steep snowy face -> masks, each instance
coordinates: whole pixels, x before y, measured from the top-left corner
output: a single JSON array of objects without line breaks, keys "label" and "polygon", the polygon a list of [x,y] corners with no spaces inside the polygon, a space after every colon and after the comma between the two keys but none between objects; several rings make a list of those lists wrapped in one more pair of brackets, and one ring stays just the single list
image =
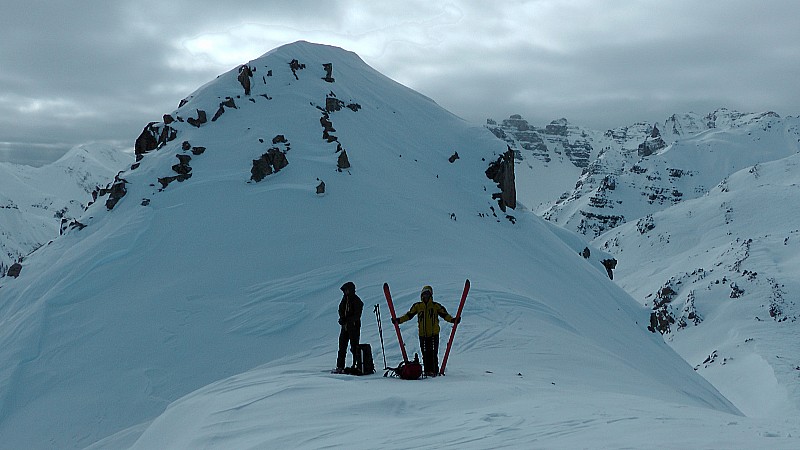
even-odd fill
[{"label": "steep snowy face", "polygon": [[[702,118],[695,115],[672,116],[662,125],[628,127],[608,131],[601,137],[589,141],[594,148],[603,148],[597,157],[584,169],[571,192],[564,194],[550,206],[540,212],[542,216],[562,226],[593,238],[623,223],[643,217],[683,201],[701,196],[731,173],[757,163],[771,161],[796,153],[800,148],[800,123],[797,118],[781,118],[774,113],[746,114],[725,110],[719,110]],[[520,189],[520,197],[524,202],[528,193]],[[520,179],[526,174],[521,171]]]},{"label": "steep snowy face", "polygon": [[666,335],[678,352],[747,414],[757,416],[792,417],[800,411],[799,353],[796,344],[800,329],[797,299],[800,294],[800,267],[797,256],[800,252],[800,234],[796,215],[800,205],[800,154],[751,167],[733,174],[703,196],[619,227],[601,236],[596,242],[619,258],[618,282],[639,301],[651,308],[651,331]]},{"label": "steep snowy face", "polygon": [[93,190],[108,183],[118,171],[123,169],[130,161],[131,155],[102,144],[86,144],[74,148],[57,161],[39,168],[5,163],[0,163],[0,278],[6,275],[11,265],[20,261],[27,255],[56,237],[78,217],[92,200],[91,194]]},{"label": "steep snowy face", "polygon": [[[516,373],[546,366],[554,373],[568,373],[568,385],[702,407],[733,414],[737,411],[662,342],[644,330],[646,312],[608,279],[602,252],[586,249],[585,240],[514,206],[514,164],[506,145],[484,127],[469,125],[422,96],[377,73],[352,53],[333,47],[300,42],[279,48],[221,75],[189,96],[159,121],[147,125],[136,141],[137,161],[97,193],[97,199],[79,219],[80,224],[24,261],[21,275],[0,284],[0,434],[7,445],[18,448],[82,447],[128,427],[149,423],[176,399],[209,384],[267,363],[291,362],[314,374],[334,363],[337,326],[334,320],[342,283],[352,280],[367,305],[382,298],[381,284],[392,283],[396,304],[409,307],[423,284],[434,285],[440,302],[457,295],[466,277],[472,281],[473,301],[465,309],[475,320],[459,327],[494,364]],[[553,349],[545,352],[534,351],[534,342]],[[452,356],[447,370],[457,367],[458,357]],[[567,368],[592,367],[589,374]]]}]

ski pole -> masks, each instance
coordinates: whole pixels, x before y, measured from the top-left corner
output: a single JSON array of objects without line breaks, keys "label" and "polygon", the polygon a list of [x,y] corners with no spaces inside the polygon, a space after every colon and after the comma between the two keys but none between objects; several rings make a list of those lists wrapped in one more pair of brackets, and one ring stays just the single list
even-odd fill
[{"label": "ski pole", "polygon": [[379,332],[381,344],[382,353],[384,361],[384,370],[387,370],[388,368],[385,355],[384,342],[382,334],[382,328],[380,311],[379,304],[375,304],[374,310],[375,312],[378,325]]}]

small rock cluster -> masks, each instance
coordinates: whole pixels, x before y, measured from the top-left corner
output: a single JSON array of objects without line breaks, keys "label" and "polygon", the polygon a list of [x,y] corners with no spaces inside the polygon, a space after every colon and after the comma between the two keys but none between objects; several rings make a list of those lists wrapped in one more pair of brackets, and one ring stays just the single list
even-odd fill
[{"label": "small rock cluster", "polygon": [[[260,182],[267,176],[277,172],[286,167],[289,163],[285,153],[289,151],[289,143],[283,135],[277,135],[272,139],[273,146],[258,158],[252,161],[253,165],[251,169],[251,181]],[[285,149],[283,152],[276,144],[283,144]]]}]

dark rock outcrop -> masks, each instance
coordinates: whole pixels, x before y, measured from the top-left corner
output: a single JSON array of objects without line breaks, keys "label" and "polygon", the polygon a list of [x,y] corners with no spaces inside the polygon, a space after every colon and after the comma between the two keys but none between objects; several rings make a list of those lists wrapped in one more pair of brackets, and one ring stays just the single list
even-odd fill
[{"label": "dark rock outcrop", "polygon": [[192,169],[189,165],[189,163],[191,160],[191,156],[179,154],[175,156],[179,159],[179,163],[172,166],[172,170],[181,175],[186,175],[190,173]]},{"label": "dark rock outcrop", "polygon": [[238,80],[244,89],[244,94],[249,96],[251,92],[251,79],[253,75],[252,69],[247,65],[241,65],[239,71]]},{"label": "dark rock outcrop", "polygon": [[292,72],[296,79],[299,80],[299,78],[297,74],[297,70],[298,71],[306,68],[305,64],[301,64],[297,59],[294,59],[290,61],[289,65]]},{"label": "dark rock outcrop", "polygon": [[179,159],[179,163],[172,166],[172,170],[179,175],[158,178],[158,182],[162,185],[162,189],[166,188],[171,182],[175,181],[182,182],[192,177],[192,168],[188,165],[191,160],[191,156],[179,154],[175,156]]},{"label": "dark rock outcrop", "polygon": [[61,221],[59,234],[62,235],[67,231],[72,229],[76,229],[81,230],[87,226],[77,220],[68,221],[70,220],[66,218],[62,218]]},{"label": "dark rock outcrop", "polygon": [[135,143],[135,155],[137,161],[141,160],[144,154],[156,149],[158,146],[158,141],[157,137],[160,133],[156,126],[156,122],[152,122],[145,126]]},{"label": "dark rock outcrop", "polygon": [[328,96],[326,99],[326,103],[325,110],[328,112],[332,112],[341,110],[345,106],[344,102],[332,96]]},{"label": "dark rock outcrop", "polygon": [[643,143],[639,144],[637,152],[640,157],[646,157],[651,155],[668,146],[661,136],[657,126],[654,125],[649,135]]},{"label": "dark rock outcrop", "polygon": [[198,109],[197,112],[198,117],[197,119],[189,117],[186,122],[193,126],[198,127],[207,122],[207,119],[206,112],[203,110]]},{"label": "dark rock outcrop", "polygon": [[500,192],[492,195],[492,198],[497,200],[500,208],[505,213],[507,208],[516,209],[516,193],[514,167],[514,151],[508,146],[508,150],[504,153],[495,161],[493,161],[485,171],[486,176],[498,184]]},{"label": "dark rock outcrop", "polygon": [[124,179],[120,178],[118,174],[115,178],[115,180],[111,187],[106,189],[102,189],[98,192],[100,196],[108,194],[109,196],[105,204],[108,210],[112,210],[119,201],[121,199],[127,194],[127,190],[125,186],[128,182]]},{"label": "dark rock outcrop", "polygon": [[332,63],[326,63],[322,65],[324,66],[323,67],[326,72],[326,76],[322,79],[326,81],[327,82],[332,83],[336,80],[332,77]]},{"label": "dark rock outcrop", "polygon": [[606,269],[608,275],[611,280],[613,280],[613,270],[616,268],[617,264],[617,260],[613,258],[609,259],[606,259],[601,261],[601,263]]},{"label": "dark rock outcrop", "polygon": [[332,123],[327,112],[324,112],[320,119],[320,123],[323,128],[323,133],[322,137],[329,143],[337,141],[338,138],[332,134],[336,131],[333,127]]},{"label": "dark rock outcrop", "polygon": [[567,119],[564,118],[553,121],[545,127],[545,133],[549,135],[555,135],[564,137],[568,137],[568,123]]},{"label": "dark rock outcrop", "polygon": [[227,97],[225,101],[220,102],[218,110],[212,118],[211,121],[214,122],[225,112],[225,107],[229,108],[238,109],[233,98]]},{"label": "dark rock outcrop", "polygon": [[262,181],[266,176],[279,171],[288,165],[288,160],[283,152],[282,152],[276,147],[271,148],[258,159],[253,160],[253,166],[251,170],[251,180],[258,182]]},{"label": "dark rock outcrop", "polygon": [[337,162],[337,170],[340,172],[345,169],[347,169],[351,167],[348,156],[347,155],[346,150],[342,149],[338,157]]},{"label": "dark rock outcrop", "polygon": [[12,277],[17,278],[20,274],[22,269],[22,265],[19,262],[12,264],[9,268],[6,275],[10,277]]}]

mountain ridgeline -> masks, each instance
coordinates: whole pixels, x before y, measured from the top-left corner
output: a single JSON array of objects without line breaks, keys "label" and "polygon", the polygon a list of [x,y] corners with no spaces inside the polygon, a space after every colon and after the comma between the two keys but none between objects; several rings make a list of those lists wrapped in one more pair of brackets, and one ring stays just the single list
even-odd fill
[{"label": "mountain ridgeline", "polygon": [[[640,123],[603,132],[572,125],[565,119],[556,120],[543,127],[534,127],[517,114],[500,122],[489,119],[487,127],[515,151],[521,178],[547,179],[547,189],[519,189],[521,201],[536,209],[544,218],[593,239],[605,232],[628,221],[635,221],[683,201],[701,197],[731,174],[754,165],[787,157],[800,151],[800,119],[793,117],[782,118],[774,112],[758,113],[742,113],[725,109],[720,109],[704,116],[692,113],[672,115],[662,123]],[[562,188],[560,195],[552,195],[555,187]],[[567,174],[557,178],[552,174]]]}]

